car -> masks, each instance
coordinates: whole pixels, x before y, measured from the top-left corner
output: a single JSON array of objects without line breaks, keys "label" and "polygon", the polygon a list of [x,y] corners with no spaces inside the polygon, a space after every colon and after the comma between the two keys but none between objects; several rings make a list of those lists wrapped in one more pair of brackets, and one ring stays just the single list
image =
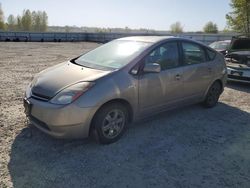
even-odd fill
[{"label": "car", "polygon": [[222,41],[216,41],[210,44],[209,46],[219,52],[223,54],[224,55],[226,55],[226,53],[230,45],[231,41],[232,40],[226,40]]},{"label": "car", "polygon": [[250,83],[250,37],[244,36],[237,36],[232,38],[232,41],[227,53],[225,57],[226,57],[226,61],[228,76],[228,80],[230,81],[239,82]]},{"label": "car", "polygon": [[207,107],[214,107],[217,103],[226,83],[227,74],[225,62],[223,55],[208,47],[198,42],[192,40],[175,37],[145,36],[137,36],[118,39],[105,44],[89,52],[71,60],[57,65],[47,69],[37,74],[27,88],[24,99],[25,112],[31,123],[42,131],[57,138],[85,138],[93,135],[99,143],[104,144],[112,143],[118,140],[123,134],[129,123],[143,119],[154,114],[189,104],[202,103]]}]

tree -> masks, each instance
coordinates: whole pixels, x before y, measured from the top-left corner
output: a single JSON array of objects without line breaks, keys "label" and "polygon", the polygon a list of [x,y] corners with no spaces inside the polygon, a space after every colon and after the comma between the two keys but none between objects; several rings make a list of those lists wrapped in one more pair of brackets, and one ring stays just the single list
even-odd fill
[{"label": "tree", "polygon": [[36,11],[38,12],[33,11],[32,14],[32,30],[35,31],[40,31],[41,29],[41,18],[42,20],[41,15],[42,14],[41,11]]},{"label": "tree", "polygon": [[22,17],[18,15],[17,18],[17,30],[20,31],[22,30],[22,20],[21,22],[22,18]]},{"label": "tree", "polygon": [[29,9],[25,10],[24,9],[23,14],[21,20],[22,26],[22,30],[26,31],[30,31],[32,27],[32,18],[31,13]]},{"label": "tree", "polygon": [[45,32],[47,30],[48,22],[48,17],[46,12],[44,10],[41,15],[41,31]]},{"label": "tree", "polygon": [[216,24],[210,21],[204,26],[204,28],[203,29],[205,33],[218,33],[218,28]]},{"label": "tree", "polygon": [[132,30],[127,26],[124,28],[126,34],[127,33],[128,33]]},{"label": "tree", "polygon": [[231,6],[233,11],[229,13],[226,15],[227,23],[233,30],[239,32],[247,34],[250,34],[250,1],[248,0],[231,0],[230,6]]},{"label": "tree", "polygon": [[65,32],[69,33],[70,31],[70,27],[66,25],[65,28]]},{"label": "tree", "polygon": [[2,9],[1,2],[0,4],[0,30],[4,30],[5,28],[4,17],[4,13]]},{"label": "tree", "polygon": [[183,33],[183,27],[180,22],[177,22],[173,24],[170,26],[171,33]]},{"label": "tree", "polygon": [[17,22],[15,16],[11,14],[11,16],[10,14],[7,20],[8,28],[8,30],[12,31],[16,29],[16,26]]}]

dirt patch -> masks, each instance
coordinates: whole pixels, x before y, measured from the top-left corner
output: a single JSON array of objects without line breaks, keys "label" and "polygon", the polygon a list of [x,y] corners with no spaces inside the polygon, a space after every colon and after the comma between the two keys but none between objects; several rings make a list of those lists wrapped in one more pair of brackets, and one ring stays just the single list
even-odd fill
[{"label": "dirt patch", "polygon": [[119,142],[106,146],[100,146],[89,140],[66,141],[54,139],[27,125],[22,105],[22,98],[26,87],[36,73],[46,68],[74,57],[97,46],[95,43],[0,43],[0,183],[0,187],[128,187],[250,187],[250,85],[231,84],[226,87],[218,106],[212,109],[204,109],[198,104],[169,112],[163,113],[145,121],[133,124]]}]

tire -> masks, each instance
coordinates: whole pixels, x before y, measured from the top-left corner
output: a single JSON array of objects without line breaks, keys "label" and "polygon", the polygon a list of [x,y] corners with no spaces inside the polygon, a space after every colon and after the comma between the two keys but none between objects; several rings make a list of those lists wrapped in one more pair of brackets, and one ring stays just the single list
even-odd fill
[{"label": "tire", "polygon": [[115,142],[121,138],[125,131],[127,123],[128,123],[128,111],[122,104],[118,103],[114,103],[106,105],[100,109],[94,117],[92,124],[92,135],[94,135],[95,139],[101,144],[110,144]]},{"label": "tire", "polygon": [[220,95],[222,91],[222,89],[221,84],[217,81],[213,83],[210,87],[207,94],[204,102],[203,103],[205,107],[210,108],[211,108],[217,105]]}]

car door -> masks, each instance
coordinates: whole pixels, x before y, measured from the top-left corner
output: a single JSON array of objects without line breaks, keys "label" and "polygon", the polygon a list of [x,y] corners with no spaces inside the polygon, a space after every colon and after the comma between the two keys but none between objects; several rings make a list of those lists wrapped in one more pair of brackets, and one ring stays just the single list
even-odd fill
[{"label": "car door", "polygon": [[177,100],[181,97],[181,93],[183,89],[183,86],[181,77],[182,73],[182,68],[178,65],[180,65],[179,46],[177,42],[168,42],[157,47],[149,54],[143,59],[143,65],[156,63],[161,66],[161,71],[158,73],[148,73],[142,72],[139,78],[139,107],[141,114],[145,114],[155,112],[164,108],[169,104]]},{"label": "car door", "polygon": [[182,47],[183,79],[184,88],[183,89],[183,94],[185,98],[189,99],[193,98],[199,100],[197,99],[202,98],[212,80],[213,76],[213,63],[212,61],[208,61],[204,47],[198,44],[190,42],[182,42]]}]

